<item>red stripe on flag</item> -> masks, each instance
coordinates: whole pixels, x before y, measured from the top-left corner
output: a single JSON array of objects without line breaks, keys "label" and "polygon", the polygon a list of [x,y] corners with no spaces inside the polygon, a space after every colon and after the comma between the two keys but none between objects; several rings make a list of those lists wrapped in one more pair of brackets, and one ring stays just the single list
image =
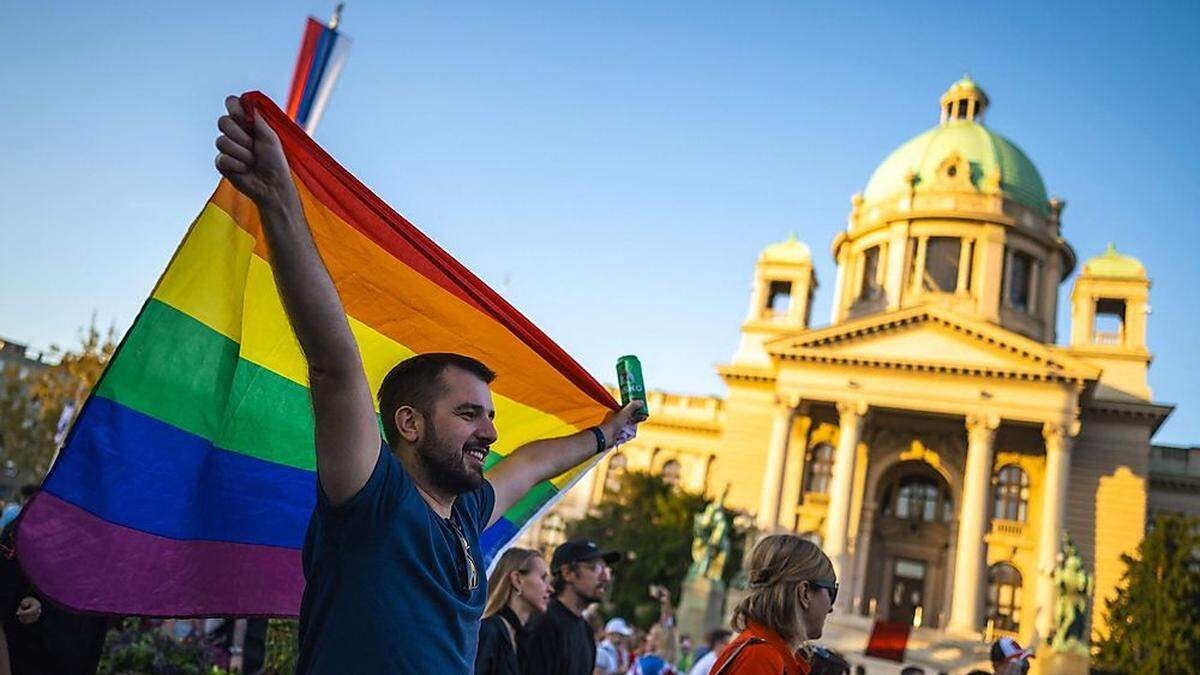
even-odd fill
[{"label": "red stripe on flag", "polygon": [[307,21],[289,91],[287,102],[287,115],[294,120],[299,110],[306,84],[312,69],[312,63],[319,40],[324,27],[320,22],[310,16]]},{"label": "red stripe on flag", "polygon": [[[514,307],[437,244],[379,198],[328,154],[292,120],[287,118],[269,98],[260,92],[252,91],[241,95],[242,104],[248,115],[263,114],[279,136],[291,167],[317,199],[346,222],[424,276],[499,322],[598,403],[613,410],[619,407],[612,395],[568,354]],[[321,174],[330,175],[334,180],[320,181]]]}]

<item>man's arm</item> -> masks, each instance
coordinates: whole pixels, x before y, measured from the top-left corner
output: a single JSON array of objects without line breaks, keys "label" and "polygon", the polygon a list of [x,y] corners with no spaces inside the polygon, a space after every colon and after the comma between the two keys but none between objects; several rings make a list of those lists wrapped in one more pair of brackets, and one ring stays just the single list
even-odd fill
[{"label": "man's arm", "polygon": [[247,123],[238,97],[226,98],[228,114],[219,118],[216,167],[237,189],[254,201],[258,208],[271,257],[273,274],[288,318],[306,359],[315,419],[315,440],[319,483],[332,504],[339,505],[355,495],[368,480],[381,447],[373,401],[356,342],[350,329],[342,303],[315,245],[277,135],[261,117],[256,115],[252,126]]},{"label": "man's arm", "polygon": [[[537,483],[559,475],[586,460],[597,452],[597,439],[589,429],[567,436],[531,442],[519,448],[487,473],[487,478],[492,485],[495,493],[495,503],[488,526],[495,522]],[[618,440],[617,436],[623,428],[632,427],[645,419],[640,402],[634,401],[609,417],[607,421],[599,425],[609,448],[627,439]]]}]

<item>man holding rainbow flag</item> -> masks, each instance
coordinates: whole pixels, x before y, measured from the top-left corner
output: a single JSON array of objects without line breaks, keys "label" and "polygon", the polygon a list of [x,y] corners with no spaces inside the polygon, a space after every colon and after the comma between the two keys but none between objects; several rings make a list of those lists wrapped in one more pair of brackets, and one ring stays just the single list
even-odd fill
[{"label": "man holding rainbow flag", "polygon": [[[217,169],[256,206],[274,281],[305,360],[315,422],[317,501],[304,539],[303,562],[307,584],[302,598],[298,672],[361,672],[468,673],[473,666],[478,624],[486,594],[479,535],[537,485],[630,438],[644,415],[637,401],[611,414],[601,423],[570,435],[528,442],[483,473],[490,447],[498,438],[490,383],[496,375],[478,359],[454,353],[425,353],[405,359],[389,371],[378,390],[379,419],[356,337],[339,293],[318,249],[280,140],[263,115],[244,110],[238,97],[226,99],[228,114],[219,118]],[[387,441],[380,443],[380,420]]]}]

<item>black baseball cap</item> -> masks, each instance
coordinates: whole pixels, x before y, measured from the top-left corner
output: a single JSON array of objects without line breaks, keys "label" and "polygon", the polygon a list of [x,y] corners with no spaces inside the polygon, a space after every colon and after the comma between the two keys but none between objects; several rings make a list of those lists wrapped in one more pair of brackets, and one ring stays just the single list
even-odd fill
[{"label": "black baseball cap", "polygon": [[594,541],[580,539],[568,541],[558,546],[553,553],[550,566],[552,570],[557,570],[563,565],[592,560],[601,559],[608,564],[613,564],[621,560],[621,554],[615,551],[602,551]]}]

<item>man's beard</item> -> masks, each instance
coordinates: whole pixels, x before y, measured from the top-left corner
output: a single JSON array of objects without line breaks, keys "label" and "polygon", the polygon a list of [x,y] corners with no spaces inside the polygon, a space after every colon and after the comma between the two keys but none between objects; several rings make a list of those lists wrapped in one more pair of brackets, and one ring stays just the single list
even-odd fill
[{"label": "man's beard", "polygon": [[589,604],[604,601],[604,590],[593,590],[591,593],[585,594],[576,589],[576,591],[580,598]]},{"label": "man's beard", "polygon": [[450,494],[460,494],[472,491],[482,486],[483,477],[481,472],[476,472],[467,467],[465,454],[462,447],[454,448],[442,442],[431,425],[427,435],[416,447],[416,456],[425,468],[428,479],[439,489]]}]

